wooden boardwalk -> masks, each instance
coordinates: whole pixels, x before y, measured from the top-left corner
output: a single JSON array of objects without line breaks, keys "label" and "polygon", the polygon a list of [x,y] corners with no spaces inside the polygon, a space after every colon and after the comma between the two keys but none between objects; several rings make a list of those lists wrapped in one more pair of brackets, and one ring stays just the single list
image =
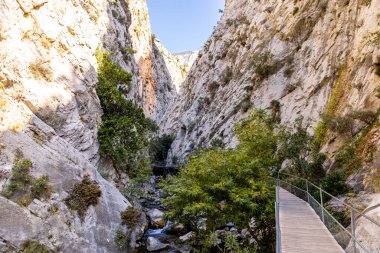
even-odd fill
[{"label": "wooden boardwalk", "polygon": [[279,190],[279,219],[281,235],[281,243],[282,253],[343,253],[345,252],[335,240],[318,216],[309,205],[309,204],[285,190],[281,188]]}]

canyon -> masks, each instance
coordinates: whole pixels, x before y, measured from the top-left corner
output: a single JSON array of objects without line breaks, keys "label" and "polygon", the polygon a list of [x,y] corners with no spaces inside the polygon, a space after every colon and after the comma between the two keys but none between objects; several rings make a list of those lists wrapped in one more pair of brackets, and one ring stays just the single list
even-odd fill
[{"label": "canyon", "polygon": [[[364,162],[352,172],[347,181],[358,195],[345,197],[347,202],[364,211],[375,220],[380,220],[379,200],[380,196],[380,126],[379,121],[380,91],[380,0],[336,0],[278,1],[227,0],[222,18],[202,50],[171,54],[152,33],[146,1],[69,0],[60,2],[48,0],[4,0],[0,4],[0,150],[0,189],[4,190],[10,180],[15,160],[22,158],[31,161],[30,173],[35,179],[47,175],[53,191],[51,198],[43,200],[35,199],[26,207],[0,195],[0,252],[16,252],[28,240],[38,241],[57,252],[113,252],[126,252],[115,244],[115,234],[120,230],[130,233],[129,246],[135,248],[146,229],[149,220],[142,214],[135,228],[122,227],[120,213],[132,206],[142,208],[138,202],[119,191],[128,185],[129,175],[118,171],[108,158],[100,156],[98,134],[102,121],[102,109],[97,93],[98,73],[97,50],[111,52],[110,58],[115,65],[132,74],[130,89],[126,97],[143,110],[145,115],[156,122],[159,127],[159,135],[167,134],[175,137],[166,163],[171,166],[176,161],[184,162],[188,156],[198,148],[207,148],[216,140],[233,149],[238,143],[233,131],[235,124],[248,117],[252,108],[264,109],[284,125],[302,117],[303,125],[312,134],[321,135],[321,150],[329,156],[324,165],[326,171],[333,171],[338,165],[340,154],[348,147]],[[65,203],[71,191],[87,175],[97,182],[102,194],[97,204],[89,207],[83,221]],[[341,119],[355,112],[373,112],[375,119],[369,124],[354,118],[349,133],[327,129],[325,115]],[[369,236],[380,232],[360,219],[357,225],[359,237],[375,251],[380,249],[379,242]]]}]

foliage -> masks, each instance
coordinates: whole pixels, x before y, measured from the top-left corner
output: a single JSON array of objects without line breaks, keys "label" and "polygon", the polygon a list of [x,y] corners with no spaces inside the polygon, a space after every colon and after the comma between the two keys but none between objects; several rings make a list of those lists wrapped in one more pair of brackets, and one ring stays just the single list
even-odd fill
[{"label": "foliage", "polygon": [[136,207],[130,206],[132,207],[128,207],[125,211],[121,212],[121,215],[122,225],[125,225],[129,227],[127,228],[134,228],[139,222],[141,215],[140,211],[135,208]]},{"label": "foliage", "polygon": [[211,143],[211,147],[214,148],[224,148],[225,146],[224,142],[220,139],[218,138],[216,138],[212,140]]},{"label": "foliage", "polygon": [[224,78],[223,76],[223,81],[224,85],[226,85],[232,80],[233,76],[233,72],[231,68],[229,67],[227,67],[225,71]]},{"label": "foliage", "polygon": [[289,68],[286,68],[284,72],[284,76],[287,78],[289,78],[293,75],[294,71],[292,67],[287,67]]},{"label": "foliage", "polygon": [[272,56],[270,52],[266,52],[259,55],[255,55],[251,61],[251,65],[254,69],[255,77],[253,80],[254,81],[260,82],[266,79],[270,76],[278,72],[278,67],[276,63],[272,63],[272,59],[271,61]]},{"label": "foliage", "polygon": [[102,123],[98,133],[98,139],[100,143],[100,151],[102,155],[111,158],[116,167],[127,172],[132,172],[141,169],[141,165],[146,165],[140,160],[144,159],[144,153],[148,144],[148,134],[152,131],[154,131],[158,128],[152,120],[145,118],[143,110],[134,105],[132,101],[126,99],[124,96],[127,92],[131,81],[131,74],[126,72],[121,68],[112,63],[109,57],[110,53],[106,52],[102,52],[98,50],[96,56],[98,63],[98,82],[97,93],[99,97],[103,111]]},{"label": "foliage", "polygon": [[344,116],[335,116],[330,114],[326,114],[322,115],[322,120],[324,121],[326,128],[340,134],[350,134],[350,136],[353,132],[354,124],[354,120],[358,120],[363,122],[367,124],[367,125],[371,124],[376,117],[376,113],[375,113],[371,111],[354,111]]},{"label": "foliage", "polygon": [[32,196],[35,198],[39,198],[39,197],[43,196],[46,198],[48,198],[51,194],[51,187],[48,183],[48,176],[42,176],[41,178],[34,180],[34,181],[31,188]]},{"label": "foliage", "polygon": [[252,104],[251,100],[249,96],[247,96],[243,98],[234,108],[234,113],[239,113],[237,112],[242,111],[244,113],[246,112],[251,108]]},{"label": "foliage", "polygon": [[348,115],[342,117],[338,116],[328,115],[330,114],[324,114],[323,116],[322,114],[322,119],[325,123],[326,128],[335,132],[339,134],[347,134],[352,135],[353,129],[353,125],[354,123],[353,118]]},{"label": "foliage", "polygon": [[354,119],[360,120],[368,125],[372,123],[377,116],[377,114],[371,111],[356,111],[352,112],[348,115]]},{"label": "foliage", "polygon": [[281,105],[279,101],[277,100],[272,100],[271,103],[272,115],[273,119],[277,122],[280,122],[281,120],[280,109],[281,111]]},{"label": "foliage", "polygon": [[334,196],[336,196],[347,193],[349,191],[349,187],[348,186],[345,182],[346,178],[344,174],[341,172],[335,171],[327,174],[326,177],[321,180],[320,185],[322,189],[323,189],[330,194]]},{"label": "foliage", "polygon": [[333,168],[338,168],[343,170],[348,174],[353,172],[357,169],[362,165],[362,161],[360,157],[358,157],[358,156],[355,149],[353,145],[351,145],[347,144],[342,148],[336,156],[335,161]]},{"label": "foliage", "polygon": [[327,132],[327,128],[326,124],[323,120],[321,121],[320,121],[314,131],[314,136],[315,142],[318,148],[323,144],[326,137]]},{"label": "foliage", "polygon": [[174,140],[174,136],[173,136],[165,134],[160,137],[158,137],[151,141],[150,148],[150,156],[153,162],[157,164],[165,164],[168,154],[168,152]]},{"label": "foliage", "polygon": [[51,187],[48,181],[48,176],[43,176],[37,179],[30,175],[30,170],[32,167],[32,163],[30,160],[17,158],[14,163],[12,170],[12,175],[10,178],[10,182],[1,193],[4,196],[8,198],[15,198],[18,204],[22,206],[28,206],[34,198],[40,199],[44,198],[45,199],[50,198],[51,192]]},{"label": "foliage", "polygon": [[318,152],[316,147],[314,138],[308,134],[308,132],[302,126],[302,118],[298,118],[295,122],[294,126],[288,131],[281,130],[284,132],[280,137],[280,144],[278,150],[278,156],[280,161],[289,161],[288,170],[294,174],[306,178],[312,179],[316,179],[320,178],[324,176],[324,172],[322,164],[326,159],[326,155]]},{"label": "foliage", "polygon": [[101,196],[101,190],[97,182],[90,179],[90,178],[87,174],[82,180],[82,181],[75,184],[73,189],[70,194],[65,200],[66,205],[72,210],[76,210],[82,222],[86,215],[87,210],[92,204],[93,206],[97,205],[99,197]]},{"label": "foliage", "polygon": [[198,231],[199,240],[208,241],[210,236],[209,232],[214,230],[228,222],[233,222],[238,228],[246,227],[253,216],[257,225],[251,233],[258,242],[258,247],[264,251],[271,251],[274,238],[274,212],[273,208],[274,194],[273,184],[267,177],[271,168],[277,164],[275,156],[277,145],[278,135],[275,131],[275,124],[270,116],[266,115],[263,111],[255,111],[247,120],[235,127],[235,131],[240,143],[235,150],[224,150],[219,148],[206,150],[200,150],[193,155],[182,169],[177,177],[171,177],[161,184],[168,197],[163,201],[172,209],[168,214],[169,218],[185,223],[194,229],[197,229],[197,220],[206,218],[207,232]]},{"label": "foliage", "polygon": [[349,218],[344,210],[343,211],[339,211],[334,208],[327,206],[326,209],[337,221],[345,227],[348,227],[350,224],[350,218]]},{"label": "foliage", "polygon": [[235,21],[231,19],[227,19],[226,22],[227,26],[232,26],[235,22]]},{"label": "foliage", "polygon": [[129,234],[124,232],[120,230],[117,230],[116,232],[115,239],[114,239],[117,246],[122,250],[127,248],[130,240],[130,236]]},{"label": "foliage", "polygon": [[219,245],[218,238],[218,234],[214,232],[209,235],[207,242],[206,240],[206,245],[209,247],[213,246],[214,247],[218,248],[219,252],[244,253],[254,253],[255,251],[250,247],[243,247],[239,244],[238,237],[234,235],[230,232],[226,232],[223,237],[223,245],[221,246]]},{"label": "foliage", "polygon": [[47,246],[39,242],[35,241],[27,240],[23,245],[22,253],[49,253],[49,250]]}]

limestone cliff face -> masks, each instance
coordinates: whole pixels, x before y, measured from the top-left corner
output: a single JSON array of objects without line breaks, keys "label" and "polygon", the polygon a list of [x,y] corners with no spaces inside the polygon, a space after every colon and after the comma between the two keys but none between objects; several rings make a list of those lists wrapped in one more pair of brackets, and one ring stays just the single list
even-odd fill
[{"label": "limestone cliff face", "polygon": [[[115,232],[119,229],[127,231],[127,227],[121,225],[120,212],[131,206],[130,202],[122,196],[116,188],[101,177],[97,171],[104,164],[99,162],[97,133],[101,120],[102,110],[96,93],[97,75],[97,64],[94,54],[97,48],[112,52],[112,61],[133,74],[132,88],[129,97],[142,107],[148,116],[159,120],[176,91],[171,76],[165,65],[164,57],[152,42],[148,12],[145,1],[137,0],[124,1],[86,0],[55,1],[41,0],[26,1],[22,0],[12,1],[8,0],[0,2],[0,190],[9,182],[13,162],[18,154],[32,162],[31,176],[37,177],[47,175],[53,188],[52,198],[46,201],[34,200],[28,207],[22,207],[0,195],[0,253],[8,244],[19,248],[27,240],[41,241],[53,250],[65,252],[76,252],[78,248],[83,252],[117,252],[121,250],[114,243]],[[86,174],[99,183],[102,193],[99,203],[95,207],[91,206],[84,221],[80,221],[76,213],[69,210],[64,202],[74,184],[80,181]],[[139,225],[131,233],[131,245],[135,245],[135,240],[142,235],[145,223],[144,217]]]},{"label": "limestone cliff face", "polygon": [[[198,147],[207,146],[215,139],[224,140],[226,145],[232,147],[237,144],[233,134],[233,125],[246,117],[250,108],[261,108],[273,113],[284,123],[291,122],[300,116],[304,118],[304,125],[312,132],[326,111],[337,116],[343,116],[351,112],[367,110],[374,112],[380,107],[380,99],[376,95],[380,84],[379,69],[380,41],[374,37],[379,34],[380,16],[380,0],[367,1],[309,0],[305,1],[281,0],[261,1],[239,0],[227,0],[223,17],[196,60],[178,96],[161,121],[162,132],[177,136],[172,146],[171,157],[177,156],[181,160]],[[380,152],[376,150],[379,145],[379,118],[366,133],[362,133],[359,154],[368,158],[361,169],[350,178],[350,183],[358,190],[376,191],[369,185],[379,179],[379,170]],[[341,149],[344,143],[349,143],[356,137],[348,138],[339,134],[329,133],[322,150],[328,152],[332,162],[336,153]],[[354,133],[358,133],[362,127],[356,121]]]},{"label": "limestone cliff face", "polygon": [[339,103],[337,109],[343,114],[348,111],[364,109],[375,111],[380,106],[380,100],[374,95],[379,82],[379,77],[375,72],[379,50],[379,46],[368,42],[368,37],[379,29],[379,2],[374,0],[370,3],[359,1],[267,1],[263,2],[243,0],[227,1],[223,17],[194,64],[177,98],[166,114],[161,124],[163,131],[178,133],[173,148],[173,154],[183,157],[196,147],[207,145],[215,138],[225,139],[228,145],[234,145],[232,127],[234,123],[247,116],[248,109],[255,108],[272,109],[273,101],[279,101],[279,115],[282,122],[290,122],[300,116],[304,117],[305,126],[312,128],[316,126],[329,103],[330,96],[336,84],[342,81],[346,86],[344,96],[338,99]]}]

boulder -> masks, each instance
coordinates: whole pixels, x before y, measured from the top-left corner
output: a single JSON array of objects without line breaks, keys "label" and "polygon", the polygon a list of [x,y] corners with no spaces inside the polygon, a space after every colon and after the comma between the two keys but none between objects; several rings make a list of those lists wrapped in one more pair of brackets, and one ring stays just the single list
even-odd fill
[{"label": "boulder", "polygon": [[179,235],[180,234],[184,234],[188,231],[187,230],[184,224],[178,223],[179,224],[174,224],[170,226],[166,229],[166,232],[169,234]]},{"label": "boulder", "polygon": [[156,251],[160,250],[165,249],[170,246],[167,244],[165,244],[160,241],[156,238],[152,237],[148,237],[146,243],[147,250],[151,252],[152,251]]},{"label": "boulder", "polygon": [[178,238],[183,242],[188,241],[194,238],[196,234],[194,233],[196,232],[191,231],[193,232],[190,232]]},{"label": "boulder", "polygon": [[185,245],[177,250],[181,253],[190,253],[192,251],[192,247],[189,245]]},{"label": "boulder", "polygon": [[162,228],[165,226],[166,222],[163,218],[164,214],[163,212],[157,209],[152,209],[147,212],[147,216],[149,217],[151,225],[154,228]]}]

